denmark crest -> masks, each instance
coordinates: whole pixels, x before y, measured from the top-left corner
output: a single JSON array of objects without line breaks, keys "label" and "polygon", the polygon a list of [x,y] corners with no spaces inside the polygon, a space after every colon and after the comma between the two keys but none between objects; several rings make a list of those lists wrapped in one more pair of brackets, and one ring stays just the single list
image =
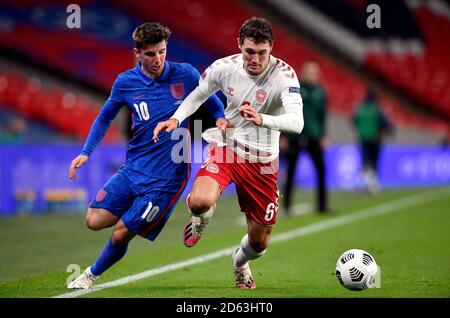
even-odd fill
[{"label": "denmark crest", "polygon": [[256,92],[256,99],[259,103],[263,103],[266,99],[267,95],[266,91],[263,89],[258,89]]}]

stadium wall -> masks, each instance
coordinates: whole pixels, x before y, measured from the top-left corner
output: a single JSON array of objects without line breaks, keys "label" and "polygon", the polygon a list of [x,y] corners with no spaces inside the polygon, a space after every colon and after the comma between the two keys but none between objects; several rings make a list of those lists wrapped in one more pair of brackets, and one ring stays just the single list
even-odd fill
[{"label": "stadium wall", "polygon": [[[74,212],[84,212],[91,199],[102,186],[117,170],[125,161],[125,145],[102,145],[91,157],[87,165],[78,171],[77,181],[68,180],[68,170],[71,160],[79,153],[80,145],[43,145],[13,146],[0,146],[0,215],[4,216],[25,213]],[[382,152],[380,160],[380,183],[383,188],[410,187],[423,187],[443,185],[450,185],[450,147],[419,145],[387,145]],[[329,147],[326,152],[327,180],[331,189],[340,190],[353,190],[358,188],[361,172],[361,161],[357,144],[342,144]],[[315,183],[314,169],[308,156],[304,155],[299,158],[299,165],[295,178],[296,185],[305,188],[312,188]],[[195,175],[199,168],[205,152],[199,142],[192,147],[192,176],[184,194],[189,192]],[[285,179],[284,160],[281,156],[280,165],[280,180]],[[226,190],[227,195],[234,193],[234,186]]]}]

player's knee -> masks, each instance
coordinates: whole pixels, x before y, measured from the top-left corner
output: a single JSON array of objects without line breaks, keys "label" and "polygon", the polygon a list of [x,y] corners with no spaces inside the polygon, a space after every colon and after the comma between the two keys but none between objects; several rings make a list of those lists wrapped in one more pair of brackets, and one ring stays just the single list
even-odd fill
[{"label": "player's knee", "polygon": [[104,226],[98,222],[98,221],[95,217],[91,216],[88,215],[85,220],[86,225],[89,229],[94,231],[98,231],[104,228]]},{"label": "player's knee", "polygon": [[213,197],[206,194],[201,194],[199,195],[195,193],[191,193],[191,195],[189,201],[189,208],[192,213],[196,214],[200,214],[207,211],[214,205],[215,201]]},{"label": "player's knee", "polygon": [[113,244],[114,245],[119,246],[128,244],[129,240],[130,242],[131,233],[125,228],[121,228],[119,229],[117,228],[113,231],[111,239]]}]

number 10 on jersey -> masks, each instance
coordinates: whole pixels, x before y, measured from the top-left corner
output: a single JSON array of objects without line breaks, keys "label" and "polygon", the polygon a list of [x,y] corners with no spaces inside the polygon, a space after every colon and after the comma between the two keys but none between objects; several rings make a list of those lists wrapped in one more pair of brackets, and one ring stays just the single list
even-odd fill
[{"label": "number 10 on jersey", "polygon": [[135,103],[133,105],[138,115],[139,119],[147,121],[150,117],[148,110],[148,106],[146,102],[142,101],[144,102],[139,103],[139,105]]}]

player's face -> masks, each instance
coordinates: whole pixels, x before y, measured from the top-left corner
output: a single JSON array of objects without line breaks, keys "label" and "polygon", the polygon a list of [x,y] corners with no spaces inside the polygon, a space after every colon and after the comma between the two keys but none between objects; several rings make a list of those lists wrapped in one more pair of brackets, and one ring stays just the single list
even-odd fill
[{"label": "player's face", "polygon": [[307,62],[302,68],[301,77],[305,82],[313,84],[318,84],[319,82],[320,76],[320,72],[319,67],[316,63],[312,62]]},{"label": "player's face", "polygon": [[163,71],[166,57],[167,48],[167,44],[165,40],[164,40],[156,44],[147,45],[140,50],[134,49],[135,51],[136,57],[140,60],[142,64],[141,68],[145,74],[152,78],[160,76]]},{"label": "player's face", "polygon": [[267,67],[269,62],[270,53],[272,49],[272,45],[270,45],[268,41],[261,43],[255,43],[251,38],[245,38],[242,44],[239,44],[239,47],[243,55],[244,64],[244,68],[247,73],[251,75],[259,75],[263,73]]}]

